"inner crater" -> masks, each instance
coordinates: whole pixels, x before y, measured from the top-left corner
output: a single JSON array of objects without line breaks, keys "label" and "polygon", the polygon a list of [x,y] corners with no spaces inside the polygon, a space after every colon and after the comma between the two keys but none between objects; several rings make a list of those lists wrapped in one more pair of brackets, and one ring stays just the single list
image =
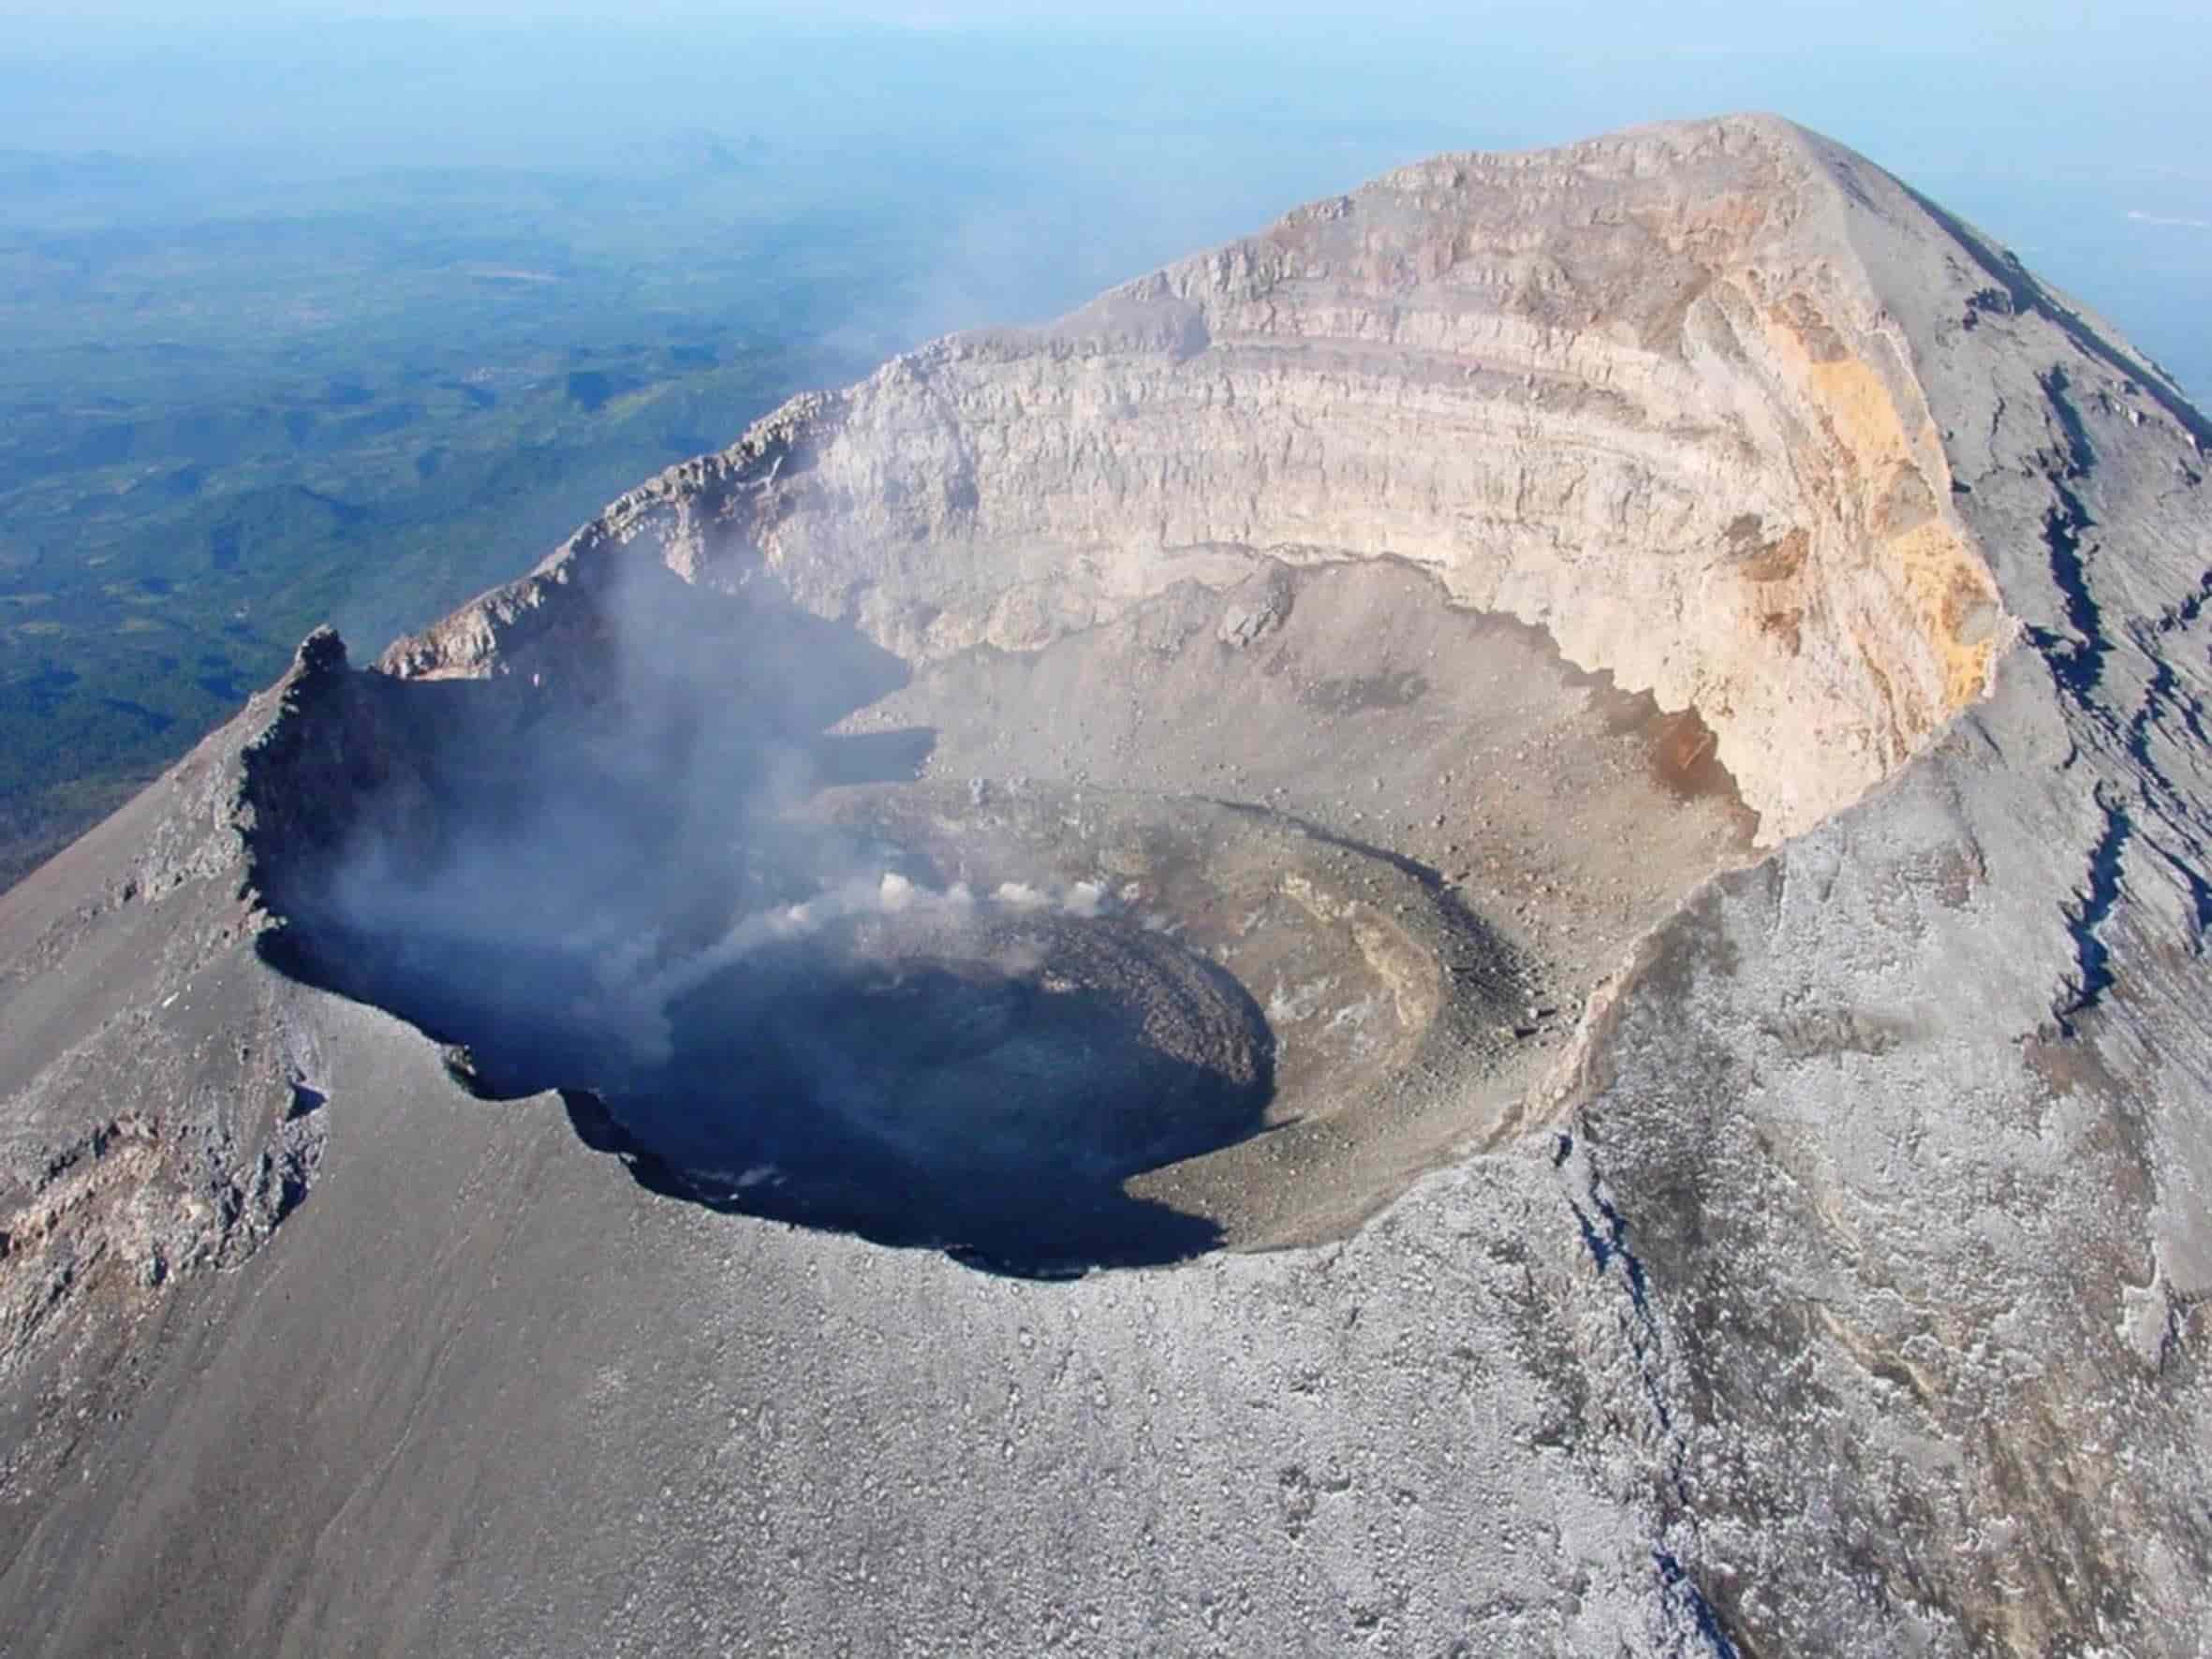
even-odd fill
[{"label": "inner crater", "polygon": [[296,977],[391,1011],[435,1038],[461,1089],[488,1102],[558,1095],[577,1133],[669,1198],[953,1255],[995,1271],[1053,1276],[1341,1236],[1428,1167],[1541,1127],[1589,1001],[1693,884],[1750,847],[1756,830],[1702,722],[1573,668],[1541,631],[1454,606],[1423,572],[1375,560],[1296,569],[1261,559],[1226,590],[1188,583],[1032,653],[975,649],[918,667],[775,595],[702,591],[647,561],[597,598],[600,626],[543,653],[548,669],[462,679],[351,670],[333,639],[312,640],[284,692],[287,714],[254,757],[256,884],[275,922],[263,949]]},{"label": "inner crater", "polygon": [[877,906],[852,905],[818,928],[784,913],[785,930],[732,960],[685,972],[647,1055],[609,1067],[593,1101],[609,1131],[666,1187],[700,1202],[856,1231],[879,1241],[943,1247],[977,1264],[1033,1274],[1178,1259],[1218,1241],[1205,1220],[1132,1199],[1120,1189],[1129,1176],[1242,1141],[1261,1130],[1273,1089],[1273,1040],[1262,1013],[1236,979],[1206,958],[1135,919],[1027,903],[927,892],[892,876]]}]

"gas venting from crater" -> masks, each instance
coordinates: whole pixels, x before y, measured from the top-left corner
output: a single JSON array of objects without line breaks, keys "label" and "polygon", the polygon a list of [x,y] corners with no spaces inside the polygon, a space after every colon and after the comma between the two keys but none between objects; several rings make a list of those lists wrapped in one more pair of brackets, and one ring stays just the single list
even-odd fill
[{"label": "gas venting from crater", "polygon": [[934,728],[848,722],[906,683],[906,666],[855,631],[804,612],[770,580],[711,592],[642,559],[612,567],[590,607],[478,677],[324,669],[293,685],[326,741],[294,769],[323,768],[324,808],[303,819],[273,799],[258,877],[282,922],[271,947],[298,976],[397,1013],[445,1048],[455,1080],[491,1102],[559,1096],[579,1130],[661,1197],[950,1252],[979,1266],[1035,1275],[1172,1261],[1221,1245],[1283,1205],[1268,1165],[1364,1109],[1411,1110],[1508,1053],[1522,970],[1505,944],[1418,869],[1257,806],[1054,781],[933,776]]}]

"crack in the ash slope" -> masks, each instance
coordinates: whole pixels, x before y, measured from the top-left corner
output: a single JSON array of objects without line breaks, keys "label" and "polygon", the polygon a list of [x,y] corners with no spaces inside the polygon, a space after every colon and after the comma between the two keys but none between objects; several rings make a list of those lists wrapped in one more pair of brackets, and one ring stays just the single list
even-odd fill
[{"label": "crack in the ash slope", "polygon": [[2098,1006],[2115,982],[2110,950],[2101,932],[2116,907],[2122,889],[2122,858],[2135,829],[2124,807],[2100,790],[2097,800],[2104,820],[2103,829],[2089,852],[2086,888],[2075,889],[2075,903],[2069,910],[2069,929],[2076,952],[2076,973],[2053,1010],[2062,1032],[2072,1036],[2074,1018]]},{"label": "crack in the ash slope", "polygon": [[2124,734],[2126,752],[2140,772],[2142,801],[2155,818],[2173,830],[2191,855],[2203,859],[2206,850],[2202,833],[2205,818],[2175,784],[2152,751],[2152,735],[2162,727],[2161,716],[2170,709],[2178,714],[2182,725],[2200,746],[2212,747],[2198,701],[2182,687],[2170,660],[2158,653],[2143,629],[2135,629],[2135,643],[2153,669],[2140,704],[2128,721]]},{"label": "crack in the ash slope", "polygon": [[2170,633],[2193,624],[2201,613],[2207,601],[2212,601],[2212,567],[2200,574],[2198,585],[2184,599],[2163,610],[2152,625],[2157,634]]},{"label": "crack in the ash slope", "polygon": [[2064,444],[2068,477],[2085,477],[2097,464],[2098,457],[2079,411],[2070,396],[2072,382],[2063,366],[2055,366],[2047,373],[2037,377],[2059,422]]},{"label": "crack in the ash slope", "polygon": [[[1629,1223],[1602,1189],[1602,1175],[1585,1144],[1584,1154],[1587,1208],[1574,1197],[1568,1198],[1585,1245],[1602,1277],[1618,1262],[1633,1315],[1627,1331],[1641,1387],[1667,1441],[1665,1480],[1677,1512],[1695,1528],[1695,1512],[1686,1474],[1689,1455],[1685,1436],[1677,1430],[1659,1375],[1662,1337],[1644,1265],[1628,1242]],[[1676,1555],[1663,1547],[1654,1547],[1653,1557],[1664,1596],[1682,1612],[1717,1659],[1741,1659],[1742,1651],[1730,1633],[1720,1613]],[[1555,1145],[1554,1168],[1560,1168],[1575,1150],[1574,1138],[1562,1133]]]},{"label": "crack in the ash slope", "polygon": [[[2081,538],[2093,522],[2079,496],[2057,476],[2049,480],[2059,503],[2046,513],[2043,529],[2051,576],[2061,595],[2073,639],[2033,625],[2027,630],[2060,693],[2089,719],[2121,742],[2153,778],[2161,776],[2146,756],[2150,698],[2125,727],[2097,694],[2113,644],[2104,630],[2101,609],[2088,587]],[[2099,787],[2097,800],[2104,823],[2088,851],[2087,875],[2065,912],[2076,966],[2053,998],[2053,1012],[2062,1034],[2072,1036],[2075,1018],[2098,1006],[2114,982],[2110,950],[2101,933],[2121,893],[2121,859],[2134,828],[2125,807]],[[2067,394],[2064,372],[2056,368],[2042,381],[2066,438],[2067,462],[2064,477],[2079,477],[2094,462],[2094,453]]]},{"label": "crack in the ash slope", "polygon": [[2203,956],[2207,934],[2212,932],[2212,883],[2193,866],[2146,833],[2141,837],[2168,866],[2188,893],[2191,909],[2190,950],[2192,955]]},{"label": "crack in the ash slope", "polygon": [[2160,707],[2170,707],[2177,711],[2190,736],[2202,745],[2212,747],[2212,741],[2204,725],[2202,709],[2197,699],[2181,688],[2170,661],[2145,649],[2156,666],[2145,702],[2132,721],[2131,730],[2131,750],[2144,765],[2150,768],[2160,784],[2172,793],[2173,785],[2148,756],[2148,728],[2155,724]]},{"label": "crack in the ash slope", "polygon": [[2104,631],[2101,609],[2089,589],[2087,574],[2084,533],[2095,523],[2079,495],[2068,484],[2087,476],[2098,459],[2079,413],[2068,394],[2070,383],[2063,368],[2055,367],[2039,380],[2060,428],[2065,457],[2062,471],[2049,479],[2058,503],[2045,513],[2043,535],[2051,576],[2059,591],[2074,638],[2068,640],[2053,630],[2032,626],[2027,631],[2063,692],[2085,712],[2100,714],[2091,698],[2101,681],[2112,642]]},{"label": "crack in the ash slope", "polygon": [[1664,1589],[1678,1600],[1695,1630],[1718,1659],[1740,1659],[1740,1651],[1720,1620],[1717,1610],[1675,1555],[1664,1549],[1655,1549],[1653,1555]]},{"label": "crack in the ash slope", "polygon": [[2200,952],[2212,920],[2212,884],[2202,872],[2206,848],[2193,812],[2154,753],[2152,737],[2170,708],[2200,745],[2209,741],[2200,709],[2156,644],[2159,637],[2192,625],[2212,597],[2212,569],[2202,574],[2195,588],[2153,621],[2130,627],[2129,639],[2152,666],[2141,700],[2125,720],[2101,693],[2115,643],[2089,582],[2087,562],[2097,549],[2085,536],[2096,522],[2072,483],[2087,476],[2099,461],[2063,367],[2055,367],[2038,379],[2060,432],[2060,464],[2049,480],[2057,503],[2045,513],[2043,534],[2051,577],[2061,597],[2071,638],[2056,630],[2032,626],[2027,631],[2062,696],[2123,750],[2136,771],[2142,806],[2178,844],[2179,851],[2141,830],[2122,798],[2100,785],[2095,798],[2103,824],[2087,853],[2086,874],[2065,913],[2076,965],[2053,1000],[2053,1010],[2062,1034],[2074,1035],[2076,1017],[2098,1006],[2116,982],[2112,950],[2103,933],[2124,889],[2126,851],[2139,835],[2168,867],[2188,893],[2193,922],[2192,947]]},{"label": "crack in the ash slope", "polygon": [[2135,642],[2155,666],[2143,700],[2127,725],[2127,751],[2143,778],[2139,790],[2149,819],[2170,835],[2179,850],[2141,823],[2133,824],[2130,839],[2141,839],[2162,860],[2189,896],[2191,953],[2202,956],[2207,932],[2212,931],[2212,882],[2204,872],[2208,862],[2204,816],[2175,785],[2152,751],[2152,737],[2165,710],[2175,710],[2190,737],[2202,748],[2212,748],[2197,699],[2183,689],[2170,661],[2154,651],[2153,637],[2192,620],[2212,590],[2212,575],[2202,589],[2167,615],[2148,629],[2137,629]]}]

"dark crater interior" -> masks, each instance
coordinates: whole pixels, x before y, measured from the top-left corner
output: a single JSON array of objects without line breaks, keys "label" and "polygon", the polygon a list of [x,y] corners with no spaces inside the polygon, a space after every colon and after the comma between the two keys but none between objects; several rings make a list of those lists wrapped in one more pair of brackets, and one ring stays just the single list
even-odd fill
[{"label": "dark crater interior", "polygon": [[[838,740],[820,728],[899,671],[852,636],[786,614],[775,622],[813,652],[798,707],[759,655],[745,717],[704,721],[684,661],[616,666],[621,697],[581,708],[486,682],[416,683],[348,669],[333,638],[311,646],[273,742],[256,759],[258,884],[282,925],[264,935],[263,954],[295,977],[398,1014],[441,1044],[455,1079],[486,1100],[559,1093],[579,1133],[656,1191],[716,1208],[948,1251],[978,1266],[1034,1276],[1181,1260],[1222,1242],[1217,1222],[1124,1191],[1128,1178],[1260,1134],[1274,1090],[1274,1040],[1259,1006],[1233,976],[1156,924],[1015,888],[976,898],[922,850],[794,812],[822,790],[911,780],[927,731]],[[755,633],[754,605],[730,609],[736,633]]]},{"label": "dark crater interior", "polygon": [[475,1095],[506,1100],[558,1090],[580,1134],[654,1190],[726,1211],[854,1232],[882,1243],[940,1247],[977,1266],[1033,1276],[1180,1260],[1221,1243],[1217,1223],[1124,1193],[1129,1176],[1235,1143],[1261,1131],[1273,1089],[1273,1042],[1263,1015],[1232,976],[1157,932],[1118,918],[965,912],[954,917],[883,914],[842,918],[804,937],[767,942],[671,995],[641,1034],[637,1010],[591,957],[553,953],[526,962],[463,937],[401,938],[330,931],[291,963],[303,976],[401,1015],[446,1045],[448,1069]]}]

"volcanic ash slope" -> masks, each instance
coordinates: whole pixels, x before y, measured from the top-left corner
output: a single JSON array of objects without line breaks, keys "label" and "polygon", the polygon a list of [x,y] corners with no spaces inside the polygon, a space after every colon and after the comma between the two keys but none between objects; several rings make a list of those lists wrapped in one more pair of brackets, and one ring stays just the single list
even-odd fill
[{"label": "volcanic ash slope", "polygon": [[[1747,117],[1639,130],[1538,154],[1439,156],[1116,291],[1050,328],[941,341],[631,492],[538,567],[358,670],[330,635],[165,780],[0,902],[0,1648],[9,1652],[479,1652],[2016,1653],[2206,1652],[2212,1035],[2206,1035],[2208,428],[2158,367],[1990,242],[1860,157],[1778,120]],[[1010,1078],[1036,998],[1078,993],[1049,1027],[1157,1047],[1112,1001],[1130,974],[1234,1037],[1237,1091],[1177,1073],[1231,1128],[993,1212],[1008,1238],[1079,1209],[1084,1256],[975,1250],[965,1164],[930,1166],[944,1210],[899,1214],[710,1134],[711,1086],[684,1102],[685,1166],[649,1136],[638,1053],[686,1041],[680,998],[641,1008],[610,987],[701,983],[804,904],[747,909],[758,887],[829,863],[947,908],[995,892],[989,960],[921,926],[932,1028],[896,1050],[919,1065],[974,1042]],[[928,1135],[880,1066],[854,1145],[895,1174]],[[1088,980],[1023,956],[1021,908],[1037,901]],[[1041,1172],[1062,1154],[987,1103],[970,1114]],[[853,994],[908,996],[906,958]]]}]

